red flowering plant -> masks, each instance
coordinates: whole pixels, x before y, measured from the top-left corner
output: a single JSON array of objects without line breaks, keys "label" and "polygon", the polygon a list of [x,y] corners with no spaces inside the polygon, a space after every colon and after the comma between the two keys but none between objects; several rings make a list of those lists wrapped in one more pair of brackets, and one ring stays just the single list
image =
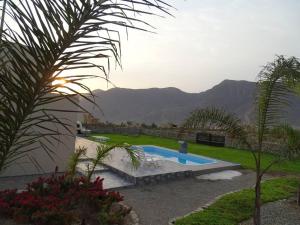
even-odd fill
[{"label": "red flowering plant", "polygon": [[1,192],[0,193],[0,215],[7,216],[12,216],[13,212],[12,210],[11,203],[15,197],[16,193],[16,190],[6,190]]},{"label": "red flowering plant", "polygon": [[[17,222],[28,223],[36,225],[68,225],[83,220],[88,220],[89,214],[100,212],[108,215],[112,214],[111,210],[111,206],[115,203],[122,201],[123,197],[117,192],[109,192],[103,189],[103,179],[98,178],[92,182],[84,177],[71,178],[66,174],[60,176],[54,175],[48,178],[41,178],[27,185],[27,189],[21,193],[17,193],[15,190],[11,191],[8,190],[0,192],[0,215],[5,217],[14,219]],[[115,217],[123,211],[119,210],[111,216]],[[88,214],[80,213],[87,210]]]}]

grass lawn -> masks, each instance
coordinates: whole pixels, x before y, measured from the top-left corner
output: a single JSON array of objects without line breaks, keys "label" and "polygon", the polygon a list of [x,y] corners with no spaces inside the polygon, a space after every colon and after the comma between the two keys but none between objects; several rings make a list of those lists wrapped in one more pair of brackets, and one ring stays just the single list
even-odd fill
[{"label": "grass lawn", "polygon": [[[235,149],[231,148],[215,147],[189,143],[188,151],[191,153],[197,154],[214,158],[227,161],[241,164],[245,168],[252,169],[256,168],[252,154],[248,151]],[[169,148],[174,149],[178,149],[179,145],[176,140],[164,138],[143,135],[137,136],[132,136],[113,134],[99,134],[102,136],[106,136],[110,138],[110,140],[108,143],[114,144],[119,143],[126,143],[134,145],[155,145]],[[270,171],[276,172],[297,173],[299,174],[300,170],[300,159],[295,160],[283,162],[272,167]],[[265,166],[276,157],[271,154],[263,154],[262,165]],[[98,135],[96,134],[90,134],[93,135]]]},{"label": "grass lawn", "polygon": [[[186,217],[177,220],[175,224],[176,225],[236,225],[243,221],[248,219],[252,217],[254,206],[254,189],[246,189],[241,191],[234,193],[229,194],[222,197],[206,209],[202,211],[196,212]],[[279,200],[291,197],[296,191],[300,183],[298,179],[294,178],[279,178],[264,182],[262,186],[262,202],[265,203]]]}]

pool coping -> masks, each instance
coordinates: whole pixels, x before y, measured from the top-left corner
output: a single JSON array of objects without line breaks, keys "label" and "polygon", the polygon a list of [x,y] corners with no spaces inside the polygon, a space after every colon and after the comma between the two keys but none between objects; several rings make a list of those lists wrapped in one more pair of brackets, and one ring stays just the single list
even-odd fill
[{"label": "pool coping", "polygon": [[[214,162],[210,163],[206,163],[201,165],[186,165],[175,162],[168,160],[159,160],[155,161],[162,166],[171,167],[171,169],[166,172],[155,171],[151,174],[136,174],[131,170],[125,169],[121,167],[122,162],[115,164],[108,161],[104,161],[103,164],[113,171],[126,179],[131,182],[137,185],[144,185],[152,183],[157,183],[170,180],[179,179],[186,177],[191,177],[204,174],[221,171],[229,169],[240,169],[241,165],[239,164],[228,162],[221,160],[191,153],[187,154],[197,157],[201,157],[205,159],[213,160]],[[137,146],[152,146],[161,148],[165,149],[169,151],[178,152],[175,150],[159,146],[151,145],[134,145]]]}]

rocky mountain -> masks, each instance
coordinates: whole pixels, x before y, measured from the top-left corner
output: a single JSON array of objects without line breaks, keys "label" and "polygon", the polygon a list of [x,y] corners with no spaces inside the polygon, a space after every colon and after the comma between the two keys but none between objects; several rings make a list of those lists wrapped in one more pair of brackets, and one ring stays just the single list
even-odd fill
[{"label": "rocky mountain", "polygon": [[[93,92],[96,97],[96,103],[101,107],[102,112],[82,98],[79,103],[94,115],[94,117],[98,118],[102,121],[108,121],[118,123],[126,121],[132,121],[142,123],[150,123],[154,122],[158,124],[170,122],[175,123],[180,123],[188,116],[190,112],[197,108],[202,108],[210,106],[220,107],[239,116],[243,120],[247,122],[254,119],[254,102],[256,87],[255,82],[226,80],[204,92],[198,93],[187,93],[173,87],[167,88],[134,89],[114,88],[106,91],[100,90],[96,90]],[[300,98],[292,97],[292,109],[288,111],[289,121],[295,125],[300,127]]]}]

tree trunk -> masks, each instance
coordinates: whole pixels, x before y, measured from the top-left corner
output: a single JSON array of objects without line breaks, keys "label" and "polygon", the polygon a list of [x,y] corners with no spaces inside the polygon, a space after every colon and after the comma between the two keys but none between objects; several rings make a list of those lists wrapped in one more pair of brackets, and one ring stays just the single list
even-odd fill
[{"label": "tree trunk", "polygon": [[300,205],[300,185],[298,190],[297,203],[299,207]]},{"label": "tree trunk", "polygon": [[258,174],[257,177],[255,188],[255,203],[254,208],[255,206],[253,219],[254,225],[260,225],[261,223],[261,178]]}]

